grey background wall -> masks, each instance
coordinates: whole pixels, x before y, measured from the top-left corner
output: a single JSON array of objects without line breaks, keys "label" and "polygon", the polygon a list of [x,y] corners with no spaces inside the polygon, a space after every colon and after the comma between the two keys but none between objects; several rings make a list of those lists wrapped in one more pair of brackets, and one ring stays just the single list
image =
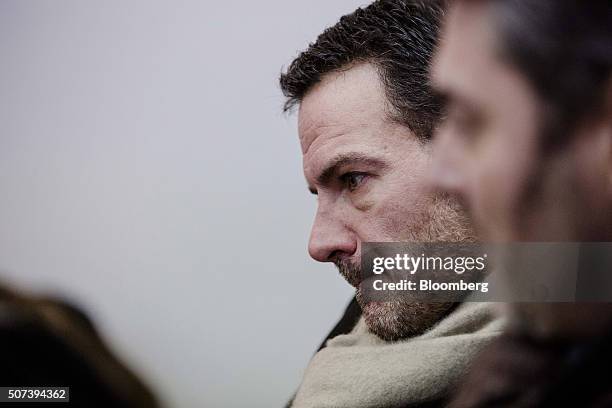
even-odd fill
[{"label": "grey background wall", "polygon": [[277,79],[280,70],[325,27],[364,2],[353,0],[271,0],[228,2],[212,1],[38,1],[0,0],[0,272],[2,280],[24,288],[62,295],[81,306],[92,316],[113,348],[153,385],[167,405],[178,407],[279,407],[296,387],[308,359],[353,292],[330,265],[317,264],[307,256],[306,243],[316,202],[305,190],[294,118],[282,115]]}]

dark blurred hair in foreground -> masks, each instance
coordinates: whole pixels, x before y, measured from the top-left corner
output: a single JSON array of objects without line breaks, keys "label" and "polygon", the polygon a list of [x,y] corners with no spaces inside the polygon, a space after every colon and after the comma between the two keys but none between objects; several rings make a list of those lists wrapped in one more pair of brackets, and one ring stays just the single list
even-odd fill
[{"label": "dark blurred hair in foreground", "polygon": [[[46,387],[70,387],[70,406],[87,407],[157,407],[158,405],[153,395],[143,383],[125,366],[114,356],[101,339],[89,319],[77,309],[65,303],[51,299],[30,297],[0,286],[0,386]],[[32,406],[42,406],[39,402]],[[21,402],[19,406],[28,406]]]}]

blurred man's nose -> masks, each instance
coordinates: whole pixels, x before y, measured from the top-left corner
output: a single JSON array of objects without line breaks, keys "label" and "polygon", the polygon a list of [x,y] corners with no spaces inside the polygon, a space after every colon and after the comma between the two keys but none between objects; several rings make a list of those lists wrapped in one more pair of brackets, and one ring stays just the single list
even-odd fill
[{"label": "blurred man's nose", "polygon": [[434,189],[455,195],[461,195],[464,187],[464,179],[463,170],[461,166],[462,160],[460,147],[454,141],[452,134],[445,129],[441,129],[436,135],[433,142],[433,154],[431,170],[429,176],[429,183]]},{"label": "blurred man's nose", "polygon": [[326,210],[319,208],[317,212],[311,232],[309,243],[309,253],[312,258],[320,262],[332,262],[336,259],[353,255],[357,248],[357,238],[353,232],[348,228],[343,220],[334,216],[334,214]]}]

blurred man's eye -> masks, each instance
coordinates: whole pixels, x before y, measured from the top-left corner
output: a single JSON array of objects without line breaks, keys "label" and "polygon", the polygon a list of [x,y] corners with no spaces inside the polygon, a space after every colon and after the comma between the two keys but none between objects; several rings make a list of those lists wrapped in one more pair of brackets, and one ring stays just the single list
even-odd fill
[{"label": "blurred man's eye", "polygon": [[341,179],[345,187],[350,191],[354,191],[363,183],[367,176],[368,175],[364,173],[354,172],[350,172],[341,176]]},{"label": "blurred man's eye", "polygon": [[481,121],[478,116],[470,110],[458,105],[454,105],[448,108],[448,114],[447,118],[448,124],[461,137],[467,141],[473,141],[480,129]]}]

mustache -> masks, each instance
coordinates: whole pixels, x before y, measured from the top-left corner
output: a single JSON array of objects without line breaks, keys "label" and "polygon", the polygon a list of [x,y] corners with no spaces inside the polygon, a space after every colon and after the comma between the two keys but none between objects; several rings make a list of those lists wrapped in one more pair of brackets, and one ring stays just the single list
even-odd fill
[{"label": "mustache", "polygon": [[358,288],[361,281],[362,280],[361,267],[359,264],[355,263],[348,259],[344,258],[345,259],[338,259],[334,260],[334,263],[337,268],[339,272],[352,287]]}]

